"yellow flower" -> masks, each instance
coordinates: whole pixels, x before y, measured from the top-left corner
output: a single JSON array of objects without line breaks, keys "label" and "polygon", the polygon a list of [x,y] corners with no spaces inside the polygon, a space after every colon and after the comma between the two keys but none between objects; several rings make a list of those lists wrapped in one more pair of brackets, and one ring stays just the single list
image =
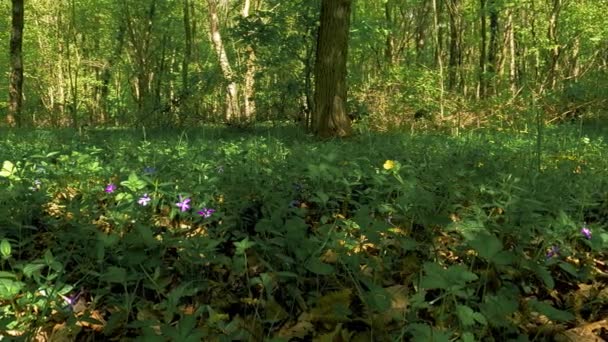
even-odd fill
[{"label": "yellow flower", "polygon": [[386,160],[384,164],[383,163],[383,168],[387,170],[389,170],[395,167],[395,162],[392,160]]}]

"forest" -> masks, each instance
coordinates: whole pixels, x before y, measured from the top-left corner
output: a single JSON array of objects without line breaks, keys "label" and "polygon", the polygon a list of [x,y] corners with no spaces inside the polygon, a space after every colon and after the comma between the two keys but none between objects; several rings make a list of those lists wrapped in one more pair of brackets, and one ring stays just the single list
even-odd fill
[{"label": "forest", "polygon": [[608,341],[608,0],[14,0],[0,2],[0,73],[0,172],[0,340],[35,341],[463,341]]}]

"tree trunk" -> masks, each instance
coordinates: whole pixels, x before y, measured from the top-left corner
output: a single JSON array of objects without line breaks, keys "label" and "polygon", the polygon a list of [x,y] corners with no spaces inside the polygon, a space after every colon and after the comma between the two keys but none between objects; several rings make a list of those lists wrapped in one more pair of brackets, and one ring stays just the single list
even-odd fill
[{"label": "tree trunk", "polygon": [[[246,64],[246,71],[244,79],[244,87],[243,91],[244,99],[244,112],[243,110],[244,119],[250,122],[254,119],[256,109],[255,96],[255,84],[256,62],[256,55],[252,45],[247,45],[246,50],[247,57]],[[248,18],[251,5],[251,0],[245,0],[242,11],[242,18]]]},{"label": "tree trunk", "polygon": [[24,22],[24,0],[12,0],[12,25],[10,41],[10,72],[9,95],[9,102],[7,118],[7,123],[11,126],[21,126],[22,122],[23,76],[23,62],[22,49]]},{"label": "tree trunk", "polygon": [[218,58],[221,70],[225,79],[227,84],[226,89],[226,99],[225,120],[229,123],[233,123],[240,124],[241,118],[241,113],[238,98],[238,87],[227,55],[223,43],[219,28],[219,19],[217,9],[217,0],[207,0],[209,11],[210,30],[211,40]]},{"label": "tree trunk", "polygon": [[433,26],[434,36],[436,51],[436,62],[439,72],[439,82],[440,96],[439,100],[440,118],[444,118],[444,81],[443,66],[442,55],[443,55],[440,36],[439,19],[439,14],[437,4],[437,0],[432,0],[433,18]]},{"label": "tree trunk", "polygon": [[489,0],[490,34],[490,38],[488,56],[488,63],[487,88],[486,92],[490,94],[495,94],[496,89],[496,85],[495,83],[497,78],[496,75],[498,71],[498,53],[499,33],[498,10],[496,0]]},{"label": "tree trunk", "polygon": [[552,47],[550,51],[549,69],[547,75],[547,80],[546,84],[548,85],[549,89],[554,89],[556,84],[557,73],[559,70],[559,58],[561,51],[557,35],[559,15],[561,11],[562,5],[562,0],[552,0],[552,9],[547,33],[547,37]]},{"label": "tree trunk", "polygon": [[457,78],[459,69],[462,62],[461,41],[461,26],[462,16],[460,6],[460,0],[451,0],[446,2],[448,10],[450,22],[450,34],[449,57],[448,82],[448,89],[453,90],[456,86],[458,82]]},{"label": "tree trunk", "polygon": [[515,37],[514,30],[513,15],[512,10],[509,10],[507,19],[508,23],[507,23],[509,51],[510,60],[509,61],[509,81],[511,94],[513,98],[517,95],[516,70],[516,60]]},{"label": "tree trunk", "polygon": [[346,83],[347,69],[348,38],[352,0],[322,0],[321,9],[316,61],[315,66],[315,108],[313,116],[313,129],[318,136],[325,137],[337,136],[341,137],[350,135],[352,131],[350,119],[347,115],[347,87]]},{"label": "tree trunk", "polygon": [[480,42],[479,65],[479,79],[477,95],[478,98],[485,98],[486,94],[486,39],[487,41],[486,32],[486,0],[480,0],[480,35],[481,37]]}]

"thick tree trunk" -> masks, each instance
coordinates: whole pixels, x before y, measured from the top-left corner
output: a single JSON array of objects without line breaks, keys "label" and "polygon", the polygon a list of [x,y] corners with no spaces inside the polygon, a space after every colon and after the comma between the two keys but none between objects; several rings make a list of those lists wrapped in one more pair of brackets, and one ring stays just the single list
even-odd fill
[{"label": "thick tree trunk", "polygon": [[24,0],[12,0],[12,25],[10,41],[10,68],[9,99],[7,119],[7,123],[11,126],[21,126],[22,122],[23,76],[23,64],[22,47],[24,23]]},{"label": "thick tree trunk", "polygon": [[241,120],[241,114],[238,97],[238,87],[227,55],[223,43],[219,28],[220,27],[217,9],[217,0],[207,0],[209,11],[210,30],[211,40],[218,58],[219,64],[222,72],[227,84],[226,89],[226,99],[225,120],[229,123],[235,123],[239,124]]},{"label": "thick tree trunk", "polygon": [[348,38],[352,0],[322,0],[316,62],[315,67],[315,108],[313,116],[313,128],[316,134],[322,137],[340,136],[349,136],[352,132],[351,123],[347,113],[347,87],[346,83],[347,67]]}]

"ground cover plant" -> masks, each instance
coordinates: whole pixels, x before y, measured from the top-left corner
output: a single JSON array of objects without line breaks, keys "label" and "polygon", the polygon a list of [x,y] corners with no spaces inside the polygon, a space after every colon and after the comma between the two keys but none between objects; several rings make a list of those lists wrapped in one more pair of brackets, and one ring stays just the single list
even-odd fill
[{"label": "ground cover plant", "polygon": [[[209,127],[194,131],[144,132],[129,130],[93,130],[86,132],[31,130],[4,131],[0,143],[0,335],[10,338],[90,341],[111,339],[149,341],[263,341],[413,341],[552,340],[608,316],[608,296],[606,259],[608,206],[606,143],[602,132],[582,131],[576,127],[547,128],[541,149],[534,134],[481,131],[451,138],[444,135],[364,134],[341,141],[319,141],[289,128],[262,128],[247,135]],[[605,330],[594,332],[606,339]]]}]

